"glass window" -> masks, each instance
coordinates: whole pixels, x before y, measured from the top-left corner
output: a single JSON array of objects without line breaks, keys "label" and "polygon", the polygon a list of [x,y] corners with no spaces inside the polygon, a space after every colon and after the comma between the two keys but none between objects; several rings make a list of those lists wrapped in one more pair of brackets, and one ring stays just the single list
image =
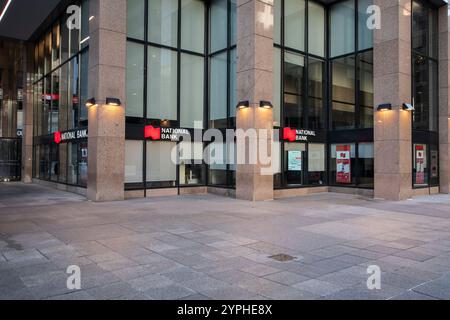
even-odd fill
[{"label": "glass window", "polygon": [[238,102],[237,95],[237,49],[235,48],[231,50],[230,55],[230,106],[229,104],[230,112],[230,117],[232,121],[233,122],[232,127],[236,127],[236,107]]},{"label": "glass window", "polygon": [[59,80],[59,131],[66,131],[68,128],[68,123],[69,101],[69,82],[68,84],[69,76],[69,64],[64,64],[61,68],[61,76]]},{"label": "glass window", "polygon": [[305,58],[301,55],[286,52],[284,66],[284,110],[285,126],[295,128],[300,128],[304,126],[304,121],[303,112],[304,106],[303,99],[305,82]]},{"label": "glass window", "polygon": [[274,1],[274,43],[280,45],[281,45],[281,28],[282,4],[282,0],[278,1]]},{"label": "glass window", "polygon": [[143,183],[143,141],[138,141],[126,140],[125,145],[125,183]]},{"label": "glass window", "polygon": [[145,16],[145,0],[127,0],[127,36],[133,38],[137,39],[144,40],[144,34],[145,22],[144,24]]},{"label": "glass window", "polygon": [[374,124],[374,99],[373,66],[373,51],[369,51],[359,55],[359,69],[358,67],[359,75],[359,102],[360,124],[360,128],[373,128]]},{"label": "glass window", "polygon": [[176,143],[162,142],[147,142],[147,155],[146,159],[147,167],[147,185],[150,187],[175,187],[176,185],[177,175],[176,162],[172,161],[172,153],[176,158],[177,147]]},{"label": "glass window", "polygon": [[324,98],[324,92],[325,88],[324,84],[325,78],[324,74],[325,70],[325,64],[323,61],[311,58],[308,59],[309,63],[308,72],[309,76],[308,87],[309,97],[308,95],[309,118],[308,129],[321,129],[325,128]]},{"label": "glass window", "polygon": [[355,56],[349,56],[342,58],[336,59],[332,61],[332,125],[333,129],[351,129],[355,128]]},{"label": "glass window", "polygon": [[281,126],[281,81],[282,83],[281,76],[281,50],[278,48],[274,48],[274,62],[273,85],[273,104],[274,108],[273,109],[274,127],[277,127]]},{"label": "glass window", "polygon": [[324,57],[325,55],[325,8],[319,4],[312,1],[308,1],[308,29],[309,33],[308,40],[309,44],[308,48],[308,52],[317,56]]},{"label": "glass window", "polygon": [[148,41],[173,47],[177,47],[178,31],[178,0],[149,0],[148,17]]},{"label": "glass window", "polygon": [[69,100],[70,98],[69,104],[70,108],[69,113],[69,130],[78,127],[79,123],[78,124],[79,117],[79,107],[80,103],[79,98],[79,57],[77,56],[71,60],[70,65],[70,71],[69,75],[70,79],[69,88],[70,95]]},{"label": "glass window", "polygon": [[353,142],[348,144],[335,144],[331,145],[331,156],[330,154],[331,161],[330,165],[331,183],[333,185],[356,185],[356,176],[355,172],[356,164],[356,146]]},{"label": "glass window", "polygon": [[66,144],[61,144],[58,146],[59,150],[58,152],[59,158],[59,166],[58,170],[59,176],[58,181],[62,183],[67,183],[67,166],[68,164],[67,160],[68,154],[67,150],[68,145]]},{"label": "glass window", "polygon": [[297,185],[301,185],[305,184],[303,172],[305,167],[304,166],[306,154],[306,144],[292,143],[285,143],[285,163],[286,173],[285,171],[286,184],[289,186]]},{"label": "glass window", "polygon": [[217,186],[228,186],[235,185],[235,174],[236,166],[235,168],[236,158],[236,147],[235,143],[229,144],[221,142],[213,142],[207,146],[207,152],[209,167],[209,184]]},{"label": "glass window", "polygon": [[51,44],[52,42],[52,59],[51,68],[52,70],[58,67],[60,63],[60,28],[59,23],[58,23],[54,25],[52,32],[52,39]]},{"label": "glass window", "polygon": [[85,187],[87,186],[88,174],[88,143],[87,141],[85,142],[80,142],[78,151],[79,153],[78,173],[79,175],[79,185]]},{"label": "glass window", "polygon": [[236,45],[237,43],[237,0],[230,0],[230,35],[231,45]]},{"label": "glass window", "polygon": [[69,184],[76,185],[78,184],[78,144],[76,143],[68,143],[68,177],[67,181]]},{"label": "glass window", "polygon": [[80,110],[80,126],[87,126],[88,116],[87,110],[84,106],[87,100],[89,99],[88,94],[88,90],[89,86],[88,82],[89,62],[89,51],[85,49],[82,53],[80,57],[81,61],[80,70],[80,105],[83,106]]},{"label": "glass window", "polygon": [[144,46],[142,45],[131,42],[127,42],[127,61],[126,84],[127,100],[126,115],[132,117],[143,117],[144,105],[144,87]]},{"label": "glass window", "polygon": [[60,96],[59,87],[59,83],[60,69],[56,70],[58,71],[53,72],[51,77],[52,81],[51,102],[51,133],[55,132],[59,130],[59,100]]},{"label": "glass window", "polygon": [[148,47],[148,65],[147,112],[147,118],[176,121],[177,120],[177,53],[167,49],[162,49],[154,47]]},{"label": "glass window", "polygon": [[439,149],[437,145],[431,145],[430,148],[430,184],[433,186],[438,186],[439,184]]},{"label": "glass window", "polygon": [[414,144],[414,157],[413,178],[413,182],[415,187],[421,187],[428,186],[429,182],[429,173],[428,175],[429,170],[428,165],[427,146],[423,144]]},{"label": "glass window", "polygon": [[204,100],[204,59],[205,58],[187,54],[181,54],[181,87],[180,91],[181,107],[181,121],[180,126],[186,128],[203,128]]},{"label": "glass window", "polygon": [[359,50],[363,50],[368,49],[373,47],[373,30],[368,28],[368,22],[370,17],[373,13],[367,13],[369,6],[373,5],[373,0],[358,0],[358,36]]},{"label": "glass window", "polygon": [[210,29],[211,27],[210,34],[211,32],[210,41],[210,49],[213,53],[222,49],[227,48],[227,39],[228,17],[228,2],[223,0],[212,0],[210,6]]},{"label": "glass window", "polygon": [[284,8],[285,14],[284,13],[285,23],[285,46],[295,49],[303,51],[305,50],[305,37],[306,17],[305,19],[306,1],[304,0],[285,0]]},{"label": "glass window", "polygon": [[420,55],[413,55],[414,62],[413,71],[413,88],[415,109],[413,113],[413,127],[415,130],[434,131],[438,130],[439,113],[438,100],[438,77],[437,62]]},{"label": "glass window", "polygon": [[181,11],[182,15],[181,20],[181,31],[182,35],[181,40],[181,48],[195,52],[202,53],[204,52],[205,17],[204,6],[204,1],[198,0],[182,0],[181,5],[182,3]]},{"label": "glass window", "polygon": [[210,128],[227,128],[227,100],[228,102],[227,95],[227,73],[228,67],[227,54],[226,52],[221,54],[213,56],[211,59],[211,67],[210,102]]},{"label": "glass window", "polygon": [[369,188],[374,188],[374,178],[375,174],[374,169],[374,143],[360,143],[358,146],[358,162],[359,174],[358,178],[360,187]]},{"label": "glass window", "polygon": [[314,185],[324,185],[326,182],[326,160],[325,162],[326,157],[325,144],[316,144],[310,143],[308,146],[308,180],[309,184]]},{"label": "glass window", "polygon": [[66,61],[69,57],[69,29],[67,26],[67,20],[69,16],[68,15],[64,15],[61,21],[61,60],[62,62]]},{"label": "glass window", "polygon": [[331,47],[331,56],[334,57],[354,52],[355,50],[355,15],[354,0],[349,0],[340,2],[331,6],[330,17],[330,27],[331,35],[330,33]]},{"label": "glass window", "polygon": [[412,41],[413,51],[432,58],[437,58],[438,36],[438,27],[437,10],[431,8],[420,1],[412,1]]},{"label": "glass window", "polygon": [[81,44],[81,49],[83,49],[88,46],[89,42],[89,23],[90,19],[89,10],[89,0],[83,0],[81,8]]},{"label": "glass window", "polygon": [[59,171],[60,164],[59,163],[59,153],[58,155],[59,150],[59,146],[56,144],[51,144],[50,147],[50,180],[56,182],[58,181]]},{"label": "glass window", "polygon": [[203,164],[203,142],[182,142],[178,145],[180,157],[180,185],[201,185],[205,183],[205,178],[206,174],[205,167]]}]

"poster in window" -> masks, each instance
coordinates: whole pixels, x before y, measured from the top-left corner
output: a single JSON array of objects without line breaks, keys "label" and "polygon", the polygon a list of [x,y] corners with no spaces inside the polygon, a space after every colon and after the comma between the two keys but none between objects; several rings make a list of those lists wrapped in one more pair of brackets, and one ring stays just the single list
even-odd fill
[{"label": "poster in window", "polygon": [[337,153],[336,157],[337,173],[336,182],[340,184],[351,184],[352,181],[351,176],[351,145],[341,145],[336,148]]},{"label": "poster in window", "polygon": [[425,150],[424,146],[416,146],[416,184],[425,184]]},{"label": "poster in window", "polygon": [[289,151],[288,154],[288,171],[302,171],[302,152],[300,151]]}]

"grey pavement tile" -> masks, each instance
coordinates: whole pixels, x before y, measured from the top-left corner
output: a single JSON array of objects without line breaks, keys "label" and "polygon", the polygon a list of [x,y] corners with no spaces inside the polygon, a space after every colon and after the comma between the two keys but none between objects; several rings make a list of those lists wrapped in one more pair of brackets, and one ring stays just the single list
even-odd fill
[{"label": "grey pavement tile", "polygon": [[304,282],[303,282],[293,285],[293,287],[301,291],[305,291],[320,296],[327,296],[342,290],[344,288],[328,282],[327,282],[315,279],[311,279]]},{"label": "grey pavement tile", "polygon": [[201,278],[205,276],[205,274],[194,270],[188,267],[182,266],[184,267],[180,267],[170,270],[168,270],[161,272],[161,276],[162,275],[171,280],[175,282],[179,282],[183,281],[196,279]]},{"label": "grey pavement tile", "polygon": [[228,283],[231,284],[238,284],[245,281],[253,281],[257,279],[258,277],[249,273],[238,270],[230,270],[226,271],[221,271],[213,273],[210,274],[211,277]]},{"label": "grey pavement tile", "polygon": [[224,286],[226,287],[221,287],[213,289],[201,290],[201,294],[206,296],[214,300],[230,300],[234,301],[241,300],[249,300],[253,298],[255,294],[244,289],[234,286]]},{"label": "grey pavement tile", "polygon": [[95,300],[94,297],[85,291],[76,291],[76,292],[65,294],[47,298],[43,300],[62,301],[82,301]]},{"label": "grey pavement tile", "polygon": [[376,245],[368,247],[365,249],[371,251],[378,253],[389,255],[391,255],[400,251],[400,249],[398,249],[390,247],[383,245]]},{"label": "grey pavement tile", "polygon": [[194,301],[211,300],[210,298],[200,294],[196,294],[192,295],[179,299],[180,300]]},{"label": "grey pavement tile", "polygon": [[435,298],[419,293],[412,291],[407,291],[407,292],[394,297],[390,300],[410,301],[412,301],[419,300],[417,301],[434,300],[440,300],[436,298]]},{"label": "grey pavement tile", "polygon": [[155,274],[151,274],[146,276],[130,280],[128,282],[134,289],[142,293],[151,289],[165,287],[169,286],[174,284],[174,282],[168,278],[160,275]]},{"label": "grey pavement tile", "polygon": [[38,250],[34,249],[28,249],[24,250],[10,250],[2,252],[3,255],[8,261],[19,262],[36,259],[39,259],[44,258],[43,256]]},{"label": "grey pavement tile", "polygon": [[432,297],[437,299],[448,300],[450,299],[450,285],[447,285],[443,284],[436,280],[437,281],[432,281],[419,286],[413,289],[413,291],[422,294]]},{"label": "grey pavement tile", "polygon": [[144,295],[149,297],[154,300],[176,300],[184,298],[195,294],[195,292],[191,290],[181,286],[175,284],[168,286],[162,287],[152,288],[148,290],[143,293]]},{"label": "grey pavement tile", "polygon": [[300,275],[295,273],[286,271],[281,272],[265,276],[264,278],[268,280],[276,282],[281,284],[290,286],[295,284],[309,280],[309,278]]},{"label": "grey pavement tile", "polygon": [[249,267],[245,267],[241,269],[243,271],[259,277],[263,277],[268,275],[280,272],[280,270],[275,268],[264,265],[258,264],[254,264],[253,266]]},{"label": "grey pavement tile", "polygon": [[425,254],[411,250],[406,250],[399,252],[393,254],[396,256],[408,259],[421,262],[424,262],[433,258],[435,258],[435,256],[433,256]]},{"label": "grey pavement tile", "polygon": [[100,287],[98,287],[87,290],[87,293],[93,297],[97,300],[108,300],[115,299],[119,298],[123,296],[132,294],[134,295],[138,293],[131,285],[125,282],[119,282]]}]

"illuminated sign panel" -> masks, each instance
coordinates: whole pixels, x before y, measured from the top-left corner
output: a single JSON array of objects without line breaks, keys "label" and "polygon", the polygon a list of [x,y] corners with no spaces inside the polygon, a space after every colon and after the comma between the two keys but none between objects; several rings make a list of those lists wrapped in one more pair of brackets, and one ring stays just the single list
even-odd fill
[{"label": "illuminated sign panel", "polygon": [[150,125],[145,127],[144,132],[144,136],[146,139],[150,139],[154,141],[163,141],[176,142],[180,141],[183,136],[192,136],[192,133],[190,129],[176,128],[158,128]]},{"label": "illuminated sign panel", "polygon": [[311,130],[285,128],[283,130],[283,140],[290,142],[308,142],[309,138],[312,137],[316,137],[316,132],[312,130]]},{"label": "illuminated sign panel", "polygon": [[88,130],[89,129],[85,128],[84,129],[80,129],[63,132],[55,132],[54,135],[54,141],[56,144],[65,143],[77,140],[84,139],[88,138]]}]

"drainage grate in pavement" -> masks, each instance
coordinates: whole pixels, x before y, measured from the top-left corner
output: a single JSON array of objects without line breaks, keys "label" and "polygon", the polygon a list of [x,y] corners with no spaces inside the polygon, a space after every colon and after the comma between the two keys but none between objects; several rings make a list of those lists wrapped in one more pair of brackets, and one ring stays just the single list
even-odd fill
[{"label": "drainage grate in pavement", "polygon": [[281,262],[287,262],[292,261],[298,259],[294,257],[286,254],[278,254],[268,258]]}]

